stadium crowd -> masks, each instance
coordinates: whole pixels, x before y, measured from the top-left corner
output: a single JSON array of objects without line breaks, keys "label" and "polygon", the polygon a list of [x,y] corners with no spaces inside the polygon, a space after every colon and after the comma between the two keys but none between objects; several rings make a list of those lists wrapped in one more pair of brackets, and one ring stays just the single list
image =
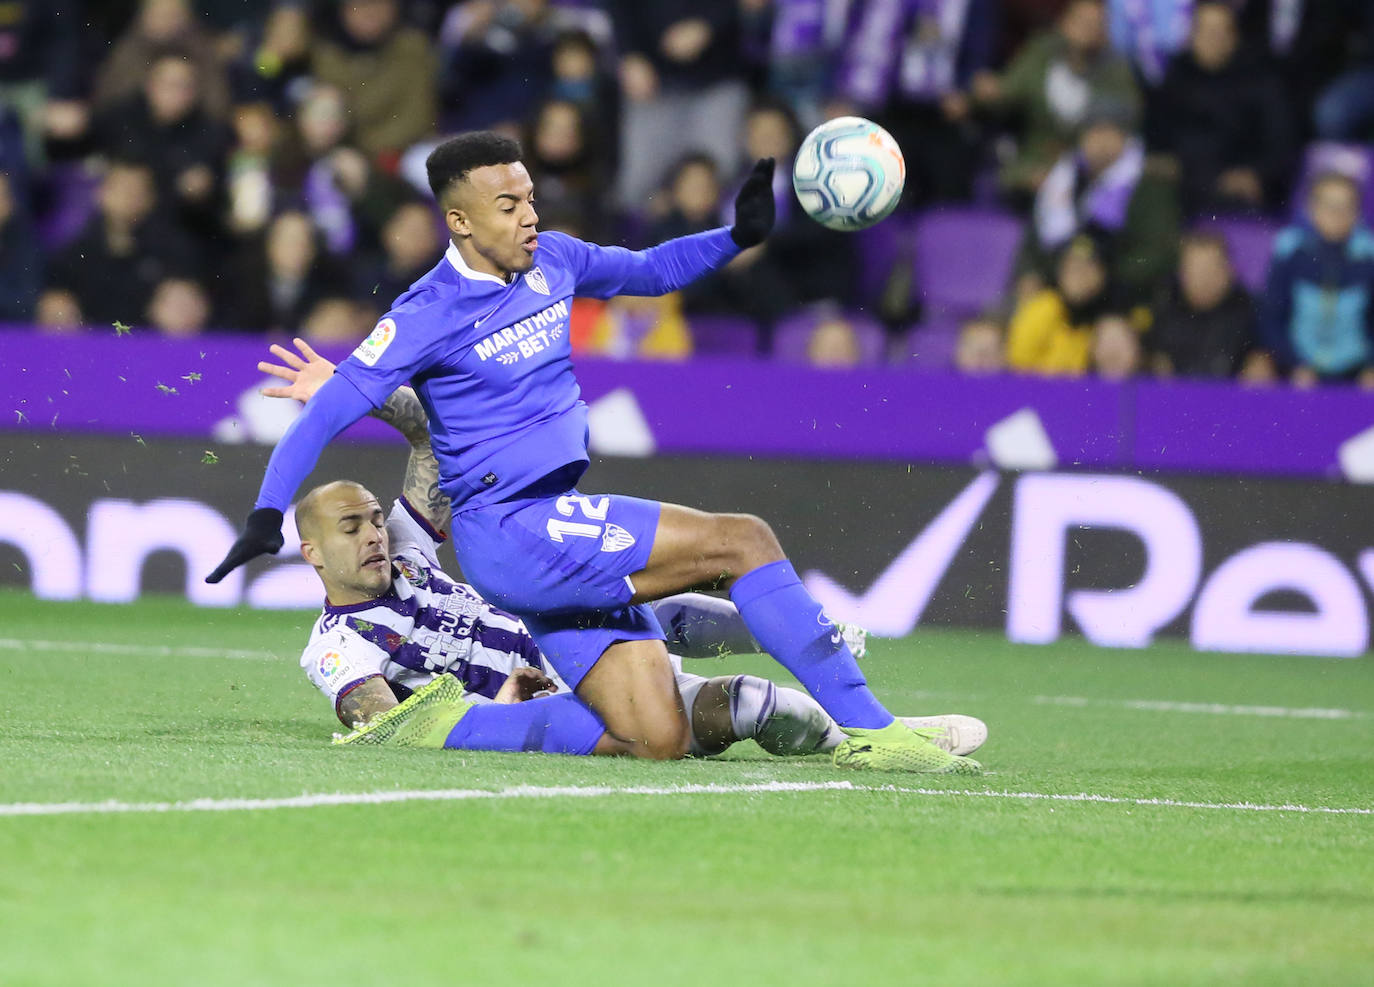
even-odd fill
[{"label": "stadium crowd", "polygon": [[[776,156],[778,224],[771,238],[710,278],[663,299],[578,300],[572,317],[574,349],[591,354],[669,358],[714,352],[760,353],[827,366],[887,363],[1119,378],[1146,373],[1374,385],[1374,235],[1374,3],[1357,0],[586,0],[6,0],[0,4],[0,321],[71,333],[123,323],[177,337],[218,329],[352,344],[439,255],[444,243],[424,177],[424,157],[446,133],[492,127],[522,138],[543,227],[636,247],[721,225],[749,161]],[[878,120],[904,147],[909,177],[901,211],[863,234],[832,233],[802,216],[790,189],[790,161],[804,132],[825,118],[852,113]]]}]

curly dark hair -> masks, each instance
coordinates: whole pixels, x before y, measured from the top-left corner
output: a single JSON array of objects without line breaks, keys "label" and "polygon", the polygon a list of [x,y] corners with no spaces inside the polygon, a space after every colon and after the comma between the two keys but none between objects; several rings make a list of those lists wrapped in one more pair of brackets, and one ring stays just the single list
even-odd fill
[{"label": "curly dark hair", "polygon": [[437,201],[457,182],[465,178],[470,171],[476,168],[518,162],[522,157],[522,148],[518,141],[493,131],[473,131],[458,135],[442,143],[432,151],[425,161],[428,181]]}]

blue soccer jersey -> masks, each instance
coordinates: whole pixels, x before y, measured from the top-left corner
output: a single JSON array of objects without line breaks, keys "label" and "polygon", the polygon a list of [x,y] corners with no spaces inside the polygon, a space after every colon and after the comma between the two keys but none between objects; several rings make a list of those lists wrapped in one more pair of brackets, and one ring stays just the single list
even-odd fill
[{"label": "blue soccer jersey", "polygon": [[553,472],[571,467],[569,487],[587,464],[587,411],[572,369],[569,324],[573,296],[658,295],[673,291],[728,262],[739,251],[726,228],[671,240],[644,252],[593,245],[560,233],[541,233],[531,268],[510,281],[469,268],[454,245],[437,266],[408,290],[319,392],[274,453],[256,506],[284,508],[329,439],[372,407],[380,407],[400,384],[411,381],[426,409],[443,489],[457,511],[502,501]]}]

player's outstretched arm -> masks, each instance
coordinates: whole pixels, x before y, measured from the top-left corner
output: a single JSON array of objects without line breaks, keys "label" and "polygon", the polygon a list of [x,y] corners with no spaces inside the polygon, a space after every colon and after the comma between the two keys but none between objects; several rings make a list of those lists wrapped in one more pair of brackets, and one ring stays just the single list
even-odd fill
[{"label": "player's outstretched arm", "polygon": [[[431,447],[427,414],[412,387],[404,386],[396,389],[381,408],[373,409],[371,414],[394,427],[404,435],[411,446],[401,495],[437,532],[446,533],[451,513],[450,500],[439,489],[439,466]],[[286,381],[286,386],[264,387],[261,392],[266,396],[294,399],[304,403],[334,374],[335,364],[317,353],[303,339],[292,340],[300,355],[276,344],[270,347],[271,352],[282,363],[259,362],[258,370]]]},{"label": "player's outstretched arm", "polygon": [[283,544],[281,529],[284,511],[292,496],[312,470],[325,446],[344,429],[371,410],[372,404],[352,383],[339,377],[333,377],[322,385],[303,413],[292,425],[272,453],[254,510],[250,513],[242,533],[219,566],[205,578],[207,583],[218,583],[234,569],[263,554],[275,554]]},{"label": "player's outstretched arm", "polygon": [[576,252],[567,258],[577,272],[576,294],[588,297],[608,298],[618,294],[657,296],[672,292],[725,265],[743,249],[761,244],[773,227],[775,219],[772,179],[775,165],[772,158],[759,160],[736,197],[736,225],[672,239],[643,251],[632,251],[619,247],[604,247],[569,239]]}]

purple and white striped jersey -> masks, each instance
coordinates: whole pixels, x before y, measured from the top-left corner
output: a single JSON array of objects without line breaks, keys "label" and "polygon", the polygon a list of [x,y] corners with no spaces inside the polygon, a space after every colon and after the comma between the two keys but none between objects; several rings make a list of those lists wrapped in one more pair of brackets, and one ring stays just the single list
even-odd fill
[{"label": "purple and white striped jersey", "polygon": [[374,600],[347,606],[325,604],[300,661],[310,681],[336,705],[342,696],[368,678],[380,675],[403,697],[446,671],[462,681],[472,700],[492,699],[515,667],[538,667],[556,683],[560,692],[568,691],[566,684],[543,659],[520,618],[488,604],[471,586],[451,580],[440,569],[436,550],[443,540],[400,499],[393,506],[387,520],[393,579],[391,590]]}]

